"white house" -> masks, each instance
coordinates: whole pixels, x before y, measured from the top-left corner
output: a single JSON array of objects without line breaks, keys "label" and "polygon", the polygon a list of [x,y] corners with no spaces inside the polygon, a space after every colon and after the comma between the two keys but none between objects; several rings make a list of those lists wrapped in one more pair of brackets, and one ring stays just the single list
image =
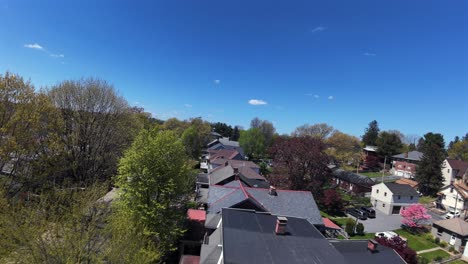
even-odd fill
[{"label": "white house", "polygon": [[437,207],[441,209],[448,210],[454,210],[459,211],[463,213],[464,210],[468,208],[468,186],[463,183],[453,183],[453,184],[443,187],[438,194]]},{"label": "white house", "polygon": [[371,198],[371,202],[374,206],[374,208],[388,215],[393,214],[399,214],[402,207],[405,208],[411,205],[411,204],[418,203],[419,195],[411,186],[402,184],[392,183],[382,183],[372,186]]},{"label": "white house", "polygon": [[444,186],[447,186],[456,181],[460,181],[461,179],[465,184],[468,178],[468,162],[459,160],[450,159],[446,159],[443,163],[442,174],[444,178]]}]

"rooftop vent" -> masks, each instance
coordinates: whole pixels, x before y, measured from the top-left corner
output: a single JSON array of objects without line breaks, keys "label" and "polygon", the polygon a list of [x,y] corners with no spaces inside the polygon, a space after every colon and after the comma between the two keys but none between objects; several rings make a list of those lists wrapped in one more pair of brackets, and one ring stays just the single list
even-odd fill
[{"label": "rooftop vent", "polygon": [[278,235],[284,235],[286,234],[287,218],[285,217],[278,216],[277,219],[276,223],[275,232]]}]

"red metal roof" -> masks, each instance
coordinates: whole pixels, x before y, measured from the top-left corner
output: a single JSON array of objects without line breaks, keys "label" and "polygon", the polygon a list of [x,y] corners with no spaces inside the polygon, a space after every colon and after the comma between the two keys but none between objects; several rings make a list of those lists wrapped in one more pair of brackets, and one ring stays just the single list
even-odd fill
[{"label": "red metal roof", "polygon": [[322,217],[324,224],[326,228],[335,229],[336,229],[340,230],[341,228],[329,219],[324,217]]},{"label": "red metal roof", "polygon": [[188,209],[187,214],[188,219],[195,221],[204,222],[206,219],[206,211],[202,210],[190,209]]}]

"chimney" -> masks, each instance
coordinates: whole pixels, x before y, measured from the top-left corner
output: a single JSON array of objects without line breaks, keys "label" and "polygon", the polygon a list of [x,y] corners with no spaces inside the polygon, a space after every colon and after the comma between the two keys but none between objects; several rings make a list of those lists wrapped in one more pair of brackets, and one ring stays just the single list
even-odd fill
[{"label": "chimney", "polygon": [[233,170],[234,174],[238,174],[239,172],[239,168],[237,167],[233,167]]},{"label": "chimney", "polygon": [[368,242],[367,249],[373,253],[377,252],[377,247],[378,243],[375,240],[372,239],[368,240]]},{"label": "chimney", "polygon": [[226,159],[225,164],[226,167],[227,165],[228,167],[229,163]]},{"label": "chimney", "polygon": [[287,219],[288,218],[279,216],[278,215],[275,229],[275,233],[278,235],[285,235],[286,233]]},{"label": "chimney", "polygon": [[404,157],[407,158],[408,158],[409,153],[407,152],[405,152]]},{"label": "chimney", "polygon": [[276,188],[274,186],[270,186],[269,191],[269,195],[273,196],[277,196]]}]

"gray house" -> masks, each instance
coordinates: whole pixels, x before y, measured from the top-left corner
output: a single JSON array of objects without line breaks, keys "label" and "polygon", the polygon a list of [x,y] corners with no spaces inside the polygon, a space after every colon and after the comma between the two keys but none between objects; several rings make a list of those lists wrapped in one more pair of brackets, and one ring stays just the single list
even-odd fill
[{"label": "gray house", "polygon": [[466,243],[468,239],[468,223],[463,220],[459,218],[451,218],[453,219],[441,220],[433,223],[431,233],[436,237],[440,238],[441,241],[446,241],[450,245],[454,246],[455,249],[461,252],[464,250]]}]

